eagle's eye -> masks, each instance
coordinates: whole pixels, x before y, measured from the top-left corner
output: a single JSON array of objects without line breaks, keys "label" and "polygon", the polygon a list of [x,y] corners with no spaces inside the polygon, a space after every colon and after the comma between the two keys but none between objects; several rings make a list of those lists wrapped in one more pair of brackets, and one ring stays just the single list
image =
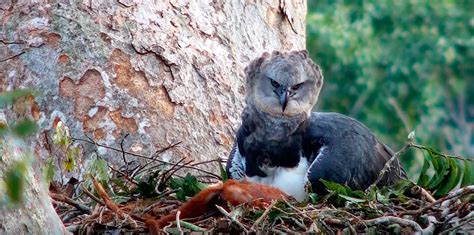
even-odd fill
[{"label": "eagle's eye", "polygon": [[271,85],[276,88],[280,87],[280,84],[274,80],[272,78],[271,81]]},{"label": "eagle's eye", "polygon": [[298,90],[301,86],[303,83],[298,83],[300,84],[297,84],[291,87],[292,90]]}]

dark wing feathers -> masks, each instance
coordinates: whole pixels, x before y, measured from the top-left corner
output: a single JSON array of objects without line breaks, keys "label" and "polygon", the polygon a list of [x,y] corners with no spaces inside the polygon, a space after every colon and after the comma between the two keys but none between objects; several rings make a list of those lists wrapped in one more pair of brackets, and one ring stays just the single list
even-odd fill
[{"label": "dark wing feathers", "polygon": [[[324,191],[319,179],[323,179],[340,183],[345,184],[354,189],[364,189],[368,187],[375,181],[386,162],[393,155],[393,151],[378,140],[368,128],[356,120],[341,114],[333,113],[313,113],[307,130],[305,143],[324,143],[318,146],[306,144],[305,152],[315,158],[309,170],[308,177],[309,181],[313,183],[313,190],[320,192]],[[380,182],[379,185],[391,184],[400,179],[406,177],[397,159],[391,168]]]},{"label": "dark wing feathers", "polygon": [[[378,139],[366,126],[354,119],[341,114],[333,113],[312,113],[308,124],[304,134],[302,146],[305,154],[311,163],[308,173],[308,179],[312,184],[313,191],[317,193],[325,193],[324,187],[320,181],[322,179],[344,184],[354,189],[365,189],[371,185],[377,178],[384,165],[394,154],[392,150]],[[226,168],[232,179],[231,169],[233,164],[240,163],[240,158],[245,158],[245,154],[238,148],[242,145],[241,141],[249,134],[245,124],[238,130],[236,143],[230,155]],[[393,184],[398,180],[407,177],[400,164],[397,158],[390,169],[384,176],[378,186]],[[239,174],[244,174],[245,166],[238,164],[233,166],[235,172],[235,166],[240,165]]]}]

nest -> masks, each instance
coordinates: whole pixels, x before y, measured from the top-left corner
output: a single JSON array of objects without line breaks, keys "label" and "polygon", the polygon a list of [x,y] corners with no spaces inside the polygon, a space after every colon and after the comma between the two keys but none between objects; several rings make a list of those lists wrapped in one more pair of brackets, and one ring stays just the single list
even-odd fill
[{"label": "nest", "polygon": [[[365,192],[353,191],[345,186],[329,182],[325,183],[330,193],[324,196],[310,195],[306,202],[300,203],[293,200],[274,201],[267,208],[261,209],[245,204],[235,207],[229,206],[221,207],[216,205],[207,213],[197,218],[187,219],[180,219],[180,213],[176,213],[176,220],[162,229],[163,232],[172,233],[184,232],[241,233],[261,232],[268,233],[288,233],[301,232],[337,234],[342,233],[350,234],[375,232],[403,234],[412,233],[467,233],[474,229],[474,207],[472,203],[474,190],[474,185],[468,186],[452,191],[447,195],[436,200],[424,189],[408,181],[401,181],[399,184],[381,189],[374,187]],[[221,176],[199,168],[207,164],[222,164],[220,159],[196,163],[182,159],[174,163],[163,162],[152,155],[145,163],[132,166],[128,165],[119,169],[111,168],[103,159],[97,158],[93,165],[107,165],[107,167],[97,167],[93,169],[102,169],[107,172],[92,172],[82,183],[72,179],[67,185],[51,185],[50,194],[57,212],[67,229],[76,234],[105,233],[149,233],[146,223],[148,219],[156,219],[169,214],[183,204],[185,200],[205,188],[207,184],[221,180]],[[193,174],[183,176],[182,169],[194,170]],[[106,179],[95,179],[102,174],[110,176]]]}]

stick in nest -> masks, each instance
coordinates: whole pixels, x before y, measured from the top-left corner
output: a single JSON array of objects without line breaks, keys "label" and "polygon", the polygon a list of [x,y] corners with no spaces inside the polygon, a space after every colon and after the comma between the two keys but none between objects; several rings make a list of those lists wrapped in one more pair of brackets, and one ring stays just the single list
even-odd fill
[{"label": "stick in nest", "polygon": [[91,214],[92,210],[88,207],[70,198],[63,195],[50,192],[49,193],[50,197],[57,201],[60,201],[68,204],[74,207],[79,210],[84,212],[88,214]]},{"label": "stick in nest", "polygon": [[407,226],[413,228],[415,233],[420,234],[421,234],[423,230],[421,226],[417,223],[413,221],[393,216],[383,216],[385,217],[381,217],[373,219],[362,221],[360,222],[368,226],[372,226],[380,224],[393,224],[395,223],[400,225]]},{"label": "stick in nest", "polygon": [[249,232],[241,222],[240,222],[233,216],[223,208],[217,205],[215,205],[218,210],[225,216],[230,219],[233,223],[237,224],[244,232],[246,234],[250,233]]},{"label": "stick in nest", "polygon": [[181,228],[180,219],[180,217],[181,211],[178,210],[176,214],[176,222],[177,228],[181,235],[182,233],[183,235],[183,232]]},{"label": "stick in nest", "polygon": [[[470,185],[459,189],[455,191],[453,191],[446,196],[439,199],[434,202],[430,203],[430,204],[417,210],[416,210],[401,212],[401,215],[409,214],[411,215],[416,214],[420,214],[429,209],[437,205],[445,202],[446,201],[452,201],[464,195],[469,194],[474,192],[474,185]],[[445,203],[445,205],[451,204],[449,203]]]},{"label": "stick in nest", "polygon": [[371,191],[383,178],[386,173],[391,167],[392,163],[403,153],[411,146],[411,142],[407,142],[404,146],[389,159],[385,164],[383,168],[379,174],[376,180],[366,189],[366,193]]},{"label": "stick in nest", "polygon": [[93,176],[89,174],[90,177],[93,183],[94,187],[97,192],[101,197],[108,208],[116,213],[121,217],[119,218],[125,218],[125,213],[122,211],[120,209],[110,198],[103,187]]},{"label": "stick in nest", "polygon": [[[102,144],[95,142],[93,139],[86,135],[88,139],[84,139],[72,137],[70,138],[74,141],[81,141],[96,145],[97,146],[116,151],[127,154],[131,156],[138,157],[144,159],[150,160],[156,162],[167,164],[172,164],[172,163],[162,160],[158,159],[155,157],[150,157],[135,153],[126,151],[123,151],[120,149],[112,147]],[[181,164],[183,165],[176,165],[185,168],[196,170],[200,172],[206,173],[208,175],[215,177],[215,178],[220,180],[221,176],[218,175],[209,171],[196,167],[189,165]],[[165,148],[166,150],[171,148],[177,146],[180,142],[177,144],[172,144],[169,148]]]},{"label": "stick in nest", "polygon": [[258,218],[252,226],[251,225],[250,231],[254,231],[255,228],[265,219],[276,203],[278,201],[272,201],[272,202],[269,207],[267,207],[263,214]]}]

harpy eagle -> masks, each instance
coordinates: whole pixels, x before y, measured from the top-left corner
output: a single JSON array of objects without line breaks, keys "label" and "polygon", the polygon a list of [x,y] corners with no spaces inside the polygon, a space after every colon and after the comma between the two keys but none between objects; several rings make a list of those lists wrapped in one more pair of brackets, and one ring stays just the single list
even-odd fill
[{"label": "harpy eagle", "polygon": [[[230,178],[272,185],[300,201],[306,197],[305,184],[310,181],[313,191],[324,194],[325,190],[320,180],[323,179],[347,185],[354,189],[366,189],[375,181],[386,163],[394,153],[391,149],[380,141],[365,125],[350,117],[336,113],[311,112],[312,108],[316,104],[323,81],[321,69],[308,56],[306,51],[293,51],[291,52],[281,52],[265,53],[250,63],[245,70],[246,76],[246,105],[242,114],[242,123],[236,135],[236,140],[227,162],[226,169]],[[397,159],[378,185],[388,185],[407,177]]]}]

